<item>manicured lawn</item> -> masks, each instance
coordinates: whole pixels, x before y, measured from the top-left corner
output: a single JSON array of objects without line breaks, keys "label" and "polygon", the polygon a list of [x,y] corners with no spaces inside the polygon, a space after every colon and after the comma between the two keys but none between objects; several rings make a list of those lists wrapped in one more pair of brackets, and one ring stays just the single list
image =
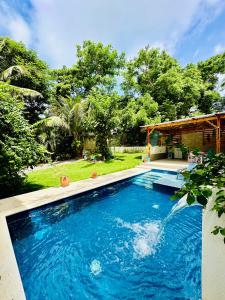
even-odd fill
[{"label": "manicured lawn", "polygon": [[92,172],[96,171],[98,175],[101,175],[115,172],[131,168],[136,166],[141,163],[141,153],[134,153],[130,154],[124,153],[114,155],[114,159],[104,162],[100,162],[94,163],[86,161],[71,162],[67,164],[55,166],[45,169],[33,171],[28,174],[27,183],[25,187],[25,192],[50,187],[59,186],[59,177],[63,175],[68,175],[71,181],[77,181],[89,178]]}]

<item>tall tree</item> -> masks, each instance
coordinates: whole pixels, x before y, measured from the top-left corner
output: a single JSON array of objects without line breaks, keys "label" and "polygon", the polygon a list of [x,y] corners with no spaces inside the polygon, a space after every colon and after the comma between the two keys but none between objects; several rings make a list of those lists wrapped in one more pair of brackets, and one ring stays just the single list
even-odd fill
[{"label": "tall tree", "polygon": [[117,50],[110,45],[104,46],[101,42],[97,43],[90,41],[84,41],[82,45],[77,45],[77,50],[76,54],[77,58],[75,63],[72,68],[64,68],[59,70],[55,70],[53,74],[57,83],[56,87],[56,91],[57,95],[68,96],[73,96],[71,97],[79,96],[86,97],[94,87],[107,87],[109,88],[114,86],[116,82],[115,81],[116,76],[120,74],[120,70],[123,68],[125,61],[124,57],[125,55],[124,53],[118,54]]},{"label": "tall tree", "polygon": [[108,142],[111,137],[113,132],[119,124],[118,107],[118,103],[119,97],[117,93],[108,93],[104,90],[98,90],[94,89],[88,98],[88,120],[89,126],[94,133],[95,133],[97,150],[101,155],[103,159],[107,159],[111,157],[111,153],[110,151]]},{"label": "tall tree", "polygon": [[124,81],[122,85],[125,94],[130,94],[132,90],[133,95],[138,92],[141,94],[150,93],[154,98],[155,94],[155,84],[160,75],[165,73],[172,68],[177,67],[178,69],[179,65],[178,62],[165,51],[162,51],[156,48],[151,48],[148,46],[139,51],[137,57],[131,60],[127,63],[126,70],[124,73]]},{"label": "tall tree", "polygon": [[39,139],[49,150],[53,154],[53,158],[57,157],[62,158],[65,156],[69,157],[73,157],[81,154],[85,135],[84,118],[85,120],[83,102],[80,98],[68,98],[58,97],[52,99],[50,108],[46,113],[47,117],[35,123],[34,126]]},{"label": "tall tree", "polygon": [[146,133],[140,131],[140,126],[152,123],[160,122],[161,118],[158,112],[158,104],[152,98],[149,94],[144,94],[144,95],[136,98],[134,97],[127,99],[122,98],[122,101],[120,101],[120,109],[119,113],[120,121],[119,133],[120,139],[120,144],[125,145],[140,145],[145,144]]},{"label": "tall tree", "polygon": [[25,177],[23,172],[24,168],[35,166],[38,162],[46,160],[46,152],[43,146],[39,145],[35,140],[30,127],[28,123],[25,119],[22,113],[23,107],[23,103],[19,103],[12,98],[10,94],[0,92],[0,167],[0,197],[16,193],[21,186]]},{"label": "tall tree", "polygon": [[216,85],[218,81],[218,75],[220,74],[224,74],[225,72],[225,51],[224,53],[213,56],[208,59],[204,61],[200,61],[197,65],[201,73],[201,75],[205,83],[207,83],[210,89],[215,89]]},{"label": "tall tree", "polygon": [[[7,38],[0,37],[0,72],[2,81],[6,82],[12,86],[29,89],[38,92],[35,97],[28,92],[24,94],[23,100],[25,104],[24,111],[28,120],[32,123],[38,120],[39,116],[45,109],[48,102],[49,95],[50,93],[48,67],[42,60],[38,58],[37,54],[32,50],[27,49],[22,43],[19,43]],[[16,89],[14,87],[14,92]],[[1,83],[1,87],[3,86]]]}]

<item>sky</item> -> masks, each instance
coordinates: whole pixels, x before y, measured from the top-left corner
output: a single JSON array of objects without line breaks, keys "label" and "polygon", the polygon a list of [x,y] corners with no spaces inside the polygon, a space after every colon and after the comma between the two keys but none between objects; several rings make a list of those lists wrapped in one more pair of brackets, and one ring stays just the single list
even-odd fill
[{"label": "sky", "polygon": [[85,40],[101,41],[105,44],[110,44],[120,52],[125,51],[128,58],[134,57],[140,49],[148,45],[166,50],[172,55],[177,58],[182,65],[206,59],[211,56],[225,51],[225,0],[19,0],[0,0],[0,36],[8,36],[15,40],[24,42],[27,46],[36,50],[41,58],[45,60],[52,68],[58,68],[64,65],[71,66],[75,61],[75,45],[80,44]]}]

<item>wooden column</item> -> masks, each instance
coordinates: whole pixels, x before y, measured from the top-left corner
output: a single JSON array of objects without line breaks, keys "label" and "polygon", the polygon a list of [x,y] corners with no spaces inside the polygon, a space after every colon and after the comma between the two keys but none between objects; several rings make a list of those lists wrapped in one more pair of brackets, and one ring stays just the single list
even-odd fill
[{"label": "wooden column", "polygon": [[216,153],[220,153],[221,149],[221,132],[220,128],[221,130],[221,125],[220,118],[221,117],[217,116],[217,122],[216,137]]},{"label": "wooden column", "polygon": [[150,143],[150,129],[148,127],[147,132],[147,145],[151,144]]},{"label": "wooden column", "polygon": [[147,154],[150,160],[151,152],[150,154],[151,146],[151,142],[150,138],[151,134],[154,130],[154,128],[150,130],[150,128],[148,128],[147,131]]}]

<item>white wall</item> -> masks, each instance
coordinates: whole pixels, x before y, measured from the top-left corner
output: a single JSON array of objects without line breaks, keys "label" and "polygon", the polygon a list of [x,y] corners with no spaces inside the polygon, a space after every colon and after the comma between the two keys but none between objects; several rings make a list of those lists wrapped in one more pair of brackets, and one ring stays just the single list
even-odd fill
[{"label": "white wall", "polygon": [[146,148],[146,146],[131,146],[133,147],[127,146],[117,146],[119,147],[115,146],[117,147],[110,147],[111,151],[114,152],[120,152],[118,153],[129,152],[133,153],[136,152],[144,152]]},{"label": "white wall", "polygon": [[219,234],[215,236],[211,232],[216,224],[225,228],[225,218],[223,214],[220,219],[215,212],[211,210],[214,201],[212,197],[205,210],[204,208],[203,213],[202,236],[202,300],[225,300],[225,245],[222,236]]}]

